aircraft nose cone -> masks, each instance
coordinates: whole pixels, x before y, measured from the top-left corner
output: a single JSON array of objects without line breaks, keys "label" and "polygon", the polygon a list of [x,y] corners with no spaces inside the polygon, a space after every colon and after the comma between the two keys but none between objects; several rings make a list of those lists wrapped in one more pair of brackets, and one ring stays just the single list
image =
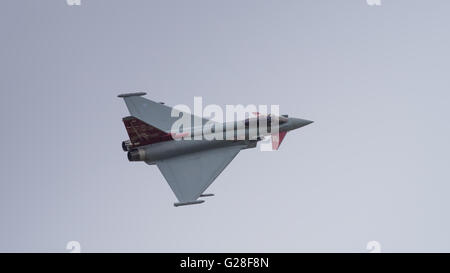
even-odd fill
[{"label": "aircraft nose cone", "polygon": [[292,118],[293,128],[294,129],[300,128],[312,123],[313,123],[313,121],[307,120],[306,119]]}]

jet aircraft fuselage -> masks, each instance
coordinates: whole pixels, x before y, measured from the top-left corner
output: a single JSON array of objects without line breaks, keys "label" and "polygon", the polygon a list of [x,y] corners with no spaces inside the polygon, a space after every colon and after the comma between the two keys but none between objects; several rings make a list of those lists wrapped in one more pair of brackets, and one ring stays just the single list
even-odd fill
[{"label": "jet aircraft fuselage", "polygon": [[140,97],[146,93],[131,93],[118,96],[124,99],[131,115],[124,118],[122,118],[130,139],[122,142],[122,149],[127,152],[128,161],[143,161],[150,165],[157,165],[174,192],[179,202],[175,206],[195,204],[203,202],[199,197],[211,195],[203,194],[206,189],[232,160],[240,150],[257,147],[257,142],[268,136],[272,136],[272,149],[278,149],[287,132],[297,129],[312,123],[312,121],[286,116],[260,115],[256,112],[257,118],[248,118],[242,121],[219,123],[183,113],[196,124],[200,122],[201,126],[183,128],[181,132],[172,130],[177,118],[172,116],[172,108],[165,105]]}]

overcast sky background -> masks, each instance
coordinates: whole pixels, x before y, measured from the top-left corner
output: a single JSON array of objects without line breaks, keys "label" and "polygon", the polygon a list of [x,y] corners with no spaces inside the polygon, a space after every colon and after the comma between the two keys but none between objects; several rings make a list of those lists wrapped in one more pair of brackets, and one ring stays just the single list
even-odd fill
[{"label": "overcast sky background", "polygon": [[[443,0],[382,0],[381,7],[369,7],[364,0],[270,0],[215,1],[205,0],[162,1],[82,0],[82,6],[68,6],[64,0],[3,0],[0,9],[0,91],[1,146],[0,165],[0,251],[66,252],[67,241],[80,241],[83,252],[112,251],[193,252],[366,252],[367,241],[378,240],[384,252],[450,251],[450,143],[450,53],[450,2]],[[313,120],[313,124],[288,134],[278,152],[261,152],[257,149],[243,150],[207,191],[217,194],[200,205],[174,208],[176,198],[156,167],[128,161],[119,144],[128,137],[120,118],[129,114],[118,93],[146,91],[147,97],[171,105],[182,104],[193,105],[193,96],[202,96],[205,104],[279,104],[282,114]]]}]

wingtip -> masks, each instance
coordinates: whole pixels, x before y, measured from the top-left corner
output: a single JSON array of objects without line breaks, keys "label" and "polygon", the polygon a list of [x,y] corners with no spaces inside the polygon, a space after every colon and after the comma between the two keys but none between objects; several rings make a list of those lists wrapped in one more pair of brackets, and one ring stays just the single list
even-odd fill
[{"label": "wingtip", "polygon": [[133,93],[127,93],[119,94],[118,97],[121,98],[129,97],[134,96],[143,96],[147,94],[148,93],[142,92],[135,92]]},{"label": "wingtip", "polygon": [[196,201],[182,202],[174,203],[175,208],[176,207],[189,205],[200,204],[206,201],[204,200],[194,200]]}]

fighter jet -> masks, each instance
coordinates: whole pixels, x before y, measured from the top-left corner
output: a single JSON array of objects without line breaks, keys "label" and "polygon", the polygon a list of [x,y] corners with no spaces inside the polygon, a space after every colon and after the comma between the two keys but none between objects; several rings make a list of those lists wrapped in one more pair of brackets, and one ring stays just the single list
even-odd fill
[{"label": "fighter jet", "polygon": [[[232,124],[229,122],[219,123],[184,112],[180,112],[182,116],[190,118],[194,124],[213,124],[211,132],[218,134],[223,134],[223,138],[208,138],[203,129],[196,127],[184,128],[182,133],[173,131],[173,124],[180,118],[173,114],[173,108],[162,103],[149,100],[142,97],[147,94],[145,92],[121,94],[117,96],[123,98],[131,116],[124,117],[123,122],[128,133],[129,139],[122,142],[122,149],[126,152],[129,161],[140,161],[158,167],[174,193],[179,202],[173,203],[175,207],[187,205],[199,204],[204,202],[201,197],[214,196],[204,192],[242,149],[256,148],[258,142],[268,137],[272,138],[272,149],[278,149],[288,131],[294,130],[312,123],[308,120],[289,117],[285,115],[278,116],[256,114],[257,118],[248,118],[243,121],[243,130],[238,130],[237,121]],[[231,130],[232,139],[228,138]]]}]

